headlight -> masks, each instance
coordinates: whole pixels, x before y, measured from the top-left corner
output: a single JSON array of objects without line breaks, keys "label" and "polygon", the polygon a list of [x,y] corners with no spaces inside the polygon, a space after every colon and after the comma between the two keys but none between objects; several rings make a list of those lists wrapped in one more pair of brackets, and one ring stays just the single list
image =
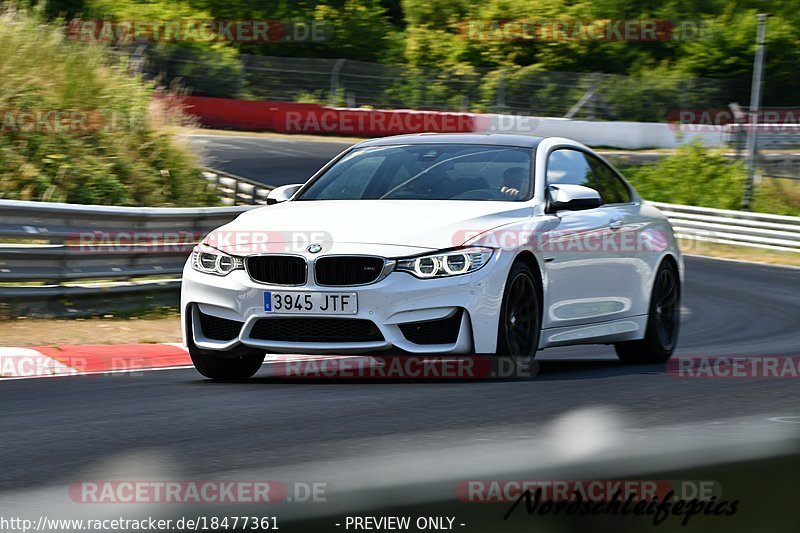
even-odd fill
[{"label": "headlight", "polygon": [[419,278],[437,278],[465,274],[476,271],[487,263],[492,254],[492,250],[488,248],[481,248],[473,247],[411,258],[397,260],[395,270],[399,271],[408,272]]},{"label": "headlight", "polygon": [[242,258],[229,255],[208,246],[203,246],[194,248],[191,257],[191,265],[193,269],[203,273],[224,276],[234,270],[243,269],[243,262]]}]

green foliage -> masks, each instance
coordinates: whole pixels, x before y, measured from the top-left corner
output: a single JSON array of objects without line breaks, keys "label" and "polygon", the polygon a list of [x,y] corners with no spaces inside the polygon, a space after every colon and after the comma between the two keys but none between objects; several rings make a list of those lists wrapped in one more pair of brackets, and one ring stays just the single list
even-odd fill
[{"label": "green foliage", "polygon": [[757,184],[755,188],[753,202],[753,211],[777,214],[781,215],[800,216],[800,180],[781,178],[762,178],[761,183]]},{"label": "green foliage", "polygon": [[208,47],[196,44],[177,46],[166,44],[155,44],[148,49],[144,72],[152,79],[160,80],[165,84],[173,84],[176,80],[179,85],[176,89],[185,89],[200,95],[212,97],[244,97],[241,79],[243,69],[237,52],[233,49],[222,46]]},{"label": "green foliage", "polygon": [[705,148],[697,142],[680,147],[674,155],[662,158],[657,163],[624,169],[625,173],[642,197],[652,201],[730,209],[737,209],[741,208],[745,171],[741,162],[730,159],[719,153]]},{"label": "green foliage", "polygon": [[[316,57],[343,57],[354,60],[371,61],[393,60],[398,47],[394,32],[378,0],[345,0],[341,2],[320,2],[314,9],[312,19],[333,29],[329,42],[306,46],[311,50],[317,50]],[[286,48],[297,47],[297,45],[285,44]]]},{"label": "green foliage", "polygon": [[324,93],[321,91],[317,91],[309,92],[303,91],[298,93],[294,101],[298,103],[311,104],[315,104],[322,105],[327,104]]},{"label": "green foliage", "polygon": [[[330,27],[330,40],[321,42],[217,43],[204,45],[206,57],[214,57],[228,64],[227,49],[255,55],[339,58],[387,63],[407,63],[414,67],[433,66],[446,69],[465,64],[475,68],[524,67],[532,65],[544,70],[605,73],[643,76],[656,69],[673,77],[684,76],[747,79],[751,73],[757,12],[769,12],[765,105],[794,105],[800,86],[800,77],[796,76],[796,66],[800,61],[800,0],[785,0],[779,3],[760,0],[519,0],[437,0],[429,3],[412,0],[259,0],[147,0],[50,0],[47,9],[49,16],[83,14],[84,18],[110,18],[116,20],[226,19],[231,20],[316,21]],[[677,22],[676,38],[655,42],[614,42],[590,40],[482,39],[467,34],[468,22],[557,20],[591,22],[613,19],[655,19]],[[750,88],[746,83],[733,87],[730,100],[746,101]],[[174,46],[193,48],[188,43]]]},{"label": "green foliage", "polygon": [[[283,0],[263,0],[256,2],[245,0],[157,0],[144,3],[137,0],[85,0],[86,11],[96,18],[107,18],[118,21],[131,20],[160,21],[191,20],[267,20],[282,24],[289,29],[294,21],[316,26],[326,37],[322,42],[309,39],[294,41],[290,31],[287,39],[264,42],[253,41],[201,43],[209,52],[227,58],[226,50],[256,55],[307,57],[346,58],[356,60],[383,62],[398,62],[402,51],[402,42],[396,29],[390,22],[385,9],[379,0],[297,0],[290,2]],[[194,48],[193,43],[182,42],[170,45],[177,48]]]},{"label": "green foliage", "polygon": [[[149,46],[149,75],[179,82],[197,94],[255,98],[275,97],[276,87],[290,88],[279,96],[317,103],[343,102],[346,91],[328,95],[329,71],[324,66],[305,92],[297,91],[298,81],[264,56],[343,59],[385,63],[386,77],[361,83],[398,107],[502,110],[501,104],[535,114],[564,114],[593,84],[609,109],[598,108],[600,117],[633,120],[663,120],[676,109],[723,108],[732,101],[748,105],[757,13],[769,12],[763,106],[796,105],[800,87],[800,0],[575,0],[292,0],[52,0],[46,10],[51,19],[60,15],[119,20],[237,20],[310,21],[327,25],[329,39],[324,42],[256,42],[170,43]],[[146,127],[110,134],[101,131],[83,135],[4,135],[0,140],[0,192],[4,197],[64,199],[103,203],[203,203],[206,192],[190,175],[196,162],[171,138],[168,128],[153,127],[143,118]],[[13,51],[0,58],[0,106],[109,110],[149,118],[152,89],[124,73],[124,64],[109,67],[99,47],[65,44],[57,31],[43,29],[37,20],[6,21],[0,29],[0,49]],[[739,209],[744,175],[741,164],[692,144],[656,164],[626,170],[639,189],[649,199]],[[557,20],[597,22],[609,19],[656,19],[688,22],[688,31],[677,31],[674,38],[657,42],[616,42],[588,40],[505,39],[468,31],[489,22]],[[797,214],[799,193],[794,183],[769,181],[756,188],[755,209]],[[241,54],[249,54],[248,64],[259,67],[241,72]],[[379,71],[374,65],[362,65],[361,75]]]},{"label": "green foliage", "polygon": [[[668,100],[681,91],[677,78],[705,77],[742,81],[734,84],[720,83],[719,91],[711,102],[700,102],[704,106],[735,101],[746,104],[749,96],[749,81],[755,47],[756,12],[769,12],[764,100],[765,105],[795,105],[800,87],[800,78],[796,74],[796,66],[800,61],[800,1],[793,0],[776,4],[757,1],[695,0],[644,1],[618,0],[571,1],[567,0],[487,0],[483,1],[451,0],[424,4],[407,0],[402,3],[408,25],[405,60],[413,64],[421,60],[436,63],[441,67],[465,62],[478,67],[521,67],[534,66],[541,70],[617,74],[629,75],[650,80],[665,78],[654,90],[667,92]],[[585,39],[566,40],[518,39],[502,39],[486,30],[493,21],[546,21],[555,19],[567,21],[599,22],[608,19],[656,19],[675,22],[674,37],[659,42],[619,42]],[[420,43],[427,39],[437,41],[434,58],[417,52]],[[615,103],[625,102],[625,97],[614,95]],[[479,29],[472,33],[464,30],[471,27]],[[630,98],[641,97],[632,93]]]},{"label": "green foliage", "polygon": [[[67,41],[62,28],[43,25],[38,12],[7,11],[0,14],[0,47],[5,53],[0,56],[0,104],[5,126],[0,138],[0,198],[98,204],[133,205],[209,205],[217,202],[198,170],[198,162],[192,152],[175,138],[173,126],[179,124],[183,117],[162,100],[153,100],[154,88],[128,72],[128,66],[124,58],[111,62],[103,46]],[[47,123],[22,123],[20,113],[32,113],[36,116],[84,117],[65,130],[57,131]]]},{"label": "green foliage", "polygon": [[[259,20],[312,22],[326,26],[327,41],[174,43],[152,47],[152,73],[178,80],[197,94],[213,96],[262,97],[269,95],[269,73],[250,77],[261,85],[247,88],[247,74],[243,83],[238,54],[311,58],[334,58],[404,65],[411,69],[438,69],[431,92],[425,86],[430,76],[409,80],[409,88],[393,84],[386,95],[393,99],[408,93],[414,97],[403,104],[431,101],[430,94],[440,95],[440,102],[455,102],[458,108],[465,100],[464,87],[472,87],[471,75],[493,81],[466,96],[472,109],[490,109],[497,95],[491,93],[499,78],[490,74],[505,69],[522,77],[541,71],[617,74],[634,77],[626,86],[610,84],[600,88],[612,111],[601,116],[637,120],[660,120],[677,107],[723,107],[733,101],[748,104],[756,25],[756,12],[770,12],[763,105],[768,106],[796,105],[800,84],[795,65],[800,64],[800,0],[788,0],[778,3],[761,0],[493,0],[438,0],[431,2],[407,0],[207,0],[50,0],[49,15],[83,13],[84,18],[108,18],[114,20]],[[510,39],[468,31],[493,22],[577,21],[602,25],[605,20],[650,19],[676,22],[674,38],[656,42],[620,42],[586,39]],[[544,79],[541,90],[517,83],[520,100],[549,101],[559,92],[573,92]],[[689,87],[685,84],[698,77],[722,79],[716,86]],[[442,79],[467,71],[467,83],[448,83]],[[660,101],[661,108],[647,110],[643,100]],[[568,109],[574,101],[562,104]]]},{"label": "green foliage", "polygon": [[[704,148],[698,142],[680,147],[674,155],[665,156],[656,163],[638,166],[620,167],[643,198],[651,201],[739,210],[742,204],[746,171],[742,161],[730,158],[717,151]],[[755,186],[752,207],[752,211],[796,216],[800,215],[800,182],[790,179],[764,178]]]}]

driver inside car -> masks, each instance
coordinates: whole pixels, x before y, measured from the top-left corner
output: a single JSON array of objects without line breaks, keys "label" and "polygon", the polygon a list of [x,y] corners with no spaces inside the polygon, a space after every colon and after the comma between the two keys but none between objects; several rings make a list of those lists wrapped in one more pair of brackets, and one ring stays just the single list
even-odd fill
[{"label": "driver inside car", "polygon": [[505,195],[516,198],[522,198],[526,196],[528,192],[528,177],[526,169],[522,167],[511,167],[504,172],[503,179],[503,183],[500,189],[500,192]]}]

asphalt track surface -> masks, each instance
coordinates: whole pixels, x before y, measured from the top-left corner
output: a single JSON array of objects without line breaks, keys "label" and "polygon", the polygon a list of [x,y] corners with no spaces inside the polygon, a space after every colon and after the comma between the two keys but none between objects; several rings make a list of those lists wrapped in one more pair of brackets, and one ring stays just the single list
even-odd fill
[{"label": "asphalt track surface", "polygon": [[203,154],[206,165],[232,174],[249,178],[270,185],[276,186],[304,182],[317,170],[337,154],[353,144],[335,140],[305,140],[301,141],[275,136],[247,136],[191,135],[188,140]]},{"label": "asphalt track surface", "polygon": [[[625,430],[647,432],[676,426],[697,428],[711,434],[724,426],[734,432],[754,431],[747,423],[732,428],[723,421],[745,416],[766,426],[800,420],[800,389],[796,379],[678,379],[661,365],[622,366],[607,346],[587,346],[544,350],[537,357],[541,364],[537,376],[523,380],[424,381],[350,381],[292,380],[262,376],[245,383],[216,383],[205,380],[192,369],[146,372],[130,375],[67,377],[0,382],[2,465],[0,472],[0,495],[80,479],[97,465],[142,453],[164,458],[171,472],[199,478],[250,469],[289,468],[311,461],[332,464],[377,452],[389,454],[414,447],[445,448],[455,443],[490,442],[502,434],[504,440],[539,436],[549,424],[575,409],[606,407],[622,414]],[[800,342],[800,270],[688,257],[686,261],[686,279],[682,329],[677,355],[797,355]],[[310,143],[277,143],[227,137],[224,142],[238,148],[214,146],[212,153],[236,155],[237,165],[276,169],[268,157],[276,149],[285,157],[337,152],[341,147]],[[231,172],[248,174],[246,166],[231,168]],[[253,146],[273,146],[255,154]],[[318,163],[307,162],[304,172]]]}]

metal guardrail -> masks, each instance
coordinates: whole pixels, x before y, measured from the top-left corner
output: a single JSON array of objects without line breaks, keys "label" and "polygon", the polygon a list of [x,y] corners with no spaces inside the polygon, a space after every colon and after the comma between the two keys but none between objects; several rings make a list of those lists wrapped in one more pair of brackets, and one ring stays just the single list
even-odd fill
[{"label": "metal guardrail", "polygon": [[[21,201],[0,200],[0,239],[10,244],[0,244],[0,317],[27,316],[76,316],[118,313],[160,305],[176,305],[182,268],[193,246],[209,231],[228,222],[243,212],[256,206],[238,206],[211,208],[147,208],[91,206]],[[653,203],[668,215],[678,236],[701,241],[784,251],[800,252],[800,218],[661,203]],[[242,195],[259,204],[260,193],[238,186],[231,189],[236,194],[229,199],[243,202]]]},{"label": "metal guardrail", "polygon": [[242,207],[161,208],[101,206],[10,200],[0,200],[0,238],[14,238],[44,241],[50,244],[59,244],[80,235],[80,233],[124,231],[130,230],[160,232],[189,232],[208,231],[229,221],[243,211]]},{"label": "metal guardrail", "polygon": [[149,208],[94,206],[7,200],[0,202],[0,238],[7,244],[0,244],[0,318],[19,316],[79,316],[140,310],[158,305],[176,306],[182,268],[193,246],[207,233],[255,206],[239,206],[208,208]]},{"label": "metal guardrail", "polygon": [[651,202],[668,216],[677,237],[707,242],[792,252],[800,252],[800,217],[786,216],[672,204]]},{"label": "metal guardrail", "polygon": [[227,205],[266,205],[268,194],[274,187],[263,184],[245,177],[235,175],[228,173],[223,173],[217,170],[207,169],[201,172],[206,179],[215,184],[217,190],[223,203]]},{"label": "metal guardrail", "polygon": [[[792,123],[773,123],[762,123],[756,126],[756,145],[758,149],[783,149],[800,147],[800,125]],[[744,146],[748,130],[754,127],[749,123],[735,123],[727,125],[724,129],[724,136],[728,144]]]}]

